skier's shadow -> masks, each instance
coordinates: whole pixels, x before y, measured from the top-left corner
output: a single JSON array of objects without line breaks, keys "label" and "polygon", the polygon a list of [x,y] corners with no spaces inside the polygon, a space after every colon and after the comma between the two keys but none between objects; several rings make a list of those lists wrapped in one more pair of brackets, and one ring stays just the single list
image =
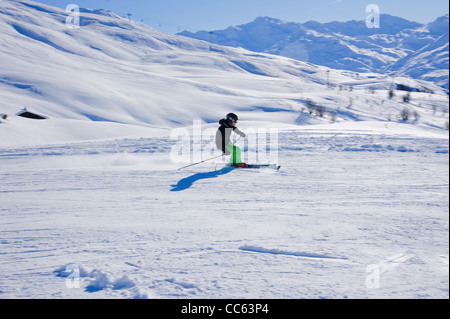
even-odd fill
[{"label": "skier's shadow", "polygon": [[229,173],[233,170],[233,167],[226,167],[222,169],[221,170],[203,173],[198,173],[188,177],[182,179],[175,185],[171,185],[173,188],[170,190],[173,192],[183,191],[192,187],[194,183],[200,180],[207,179],[216,178],[222,175],[225,175]]}]

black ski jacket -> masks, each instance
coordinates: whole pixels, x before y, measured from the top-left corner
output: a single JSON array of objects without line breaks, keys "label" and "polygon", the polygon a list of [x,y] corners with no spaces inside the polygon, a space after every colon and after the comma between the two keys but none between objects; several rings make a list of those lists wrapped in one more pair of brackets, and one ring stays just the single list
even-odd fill
[{"label": "black ski jacket", "polygon": [[223,119],[219,121],[220,126],[216,134],[216,143],[217,149],[222,150],[223,154],[230,155],[230,153],[226,148],[226,147],[230,142],[230,138],[231,132],[234,132],[242,137],[245,137],[245,134],[236,127],[231,125],[227,119]]}]

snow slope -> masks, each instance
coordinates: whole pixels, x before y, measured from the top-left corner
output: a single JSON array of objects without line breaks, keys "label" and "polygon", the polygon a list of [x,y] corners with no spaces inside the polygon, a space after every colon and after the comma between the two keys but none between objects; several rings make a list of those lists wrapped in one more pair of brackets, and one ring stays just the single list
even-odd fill
[{"label": "snow slope", "polygon": [[[414,89],[431,90],[435,93],[411,92],[411,103],[402,102],[403,91],[397,91],[392,99],[386,98],[393,79],[376,74],[362,74],[333,70],[285,58],[213,45],[193,39],[159,33],[141,24],[119,18],[112,13],[101,10],[82,10],[80,29],[66,29],[67,12],[31,1],[0,1],[0,113],[10,115],[0,123],[0,298],[405,298],[448,298],[449,219],[448,96],[432,83],[396,77],[395,82]],[[199,120],[203,139],[199,153],[188,159],[212,157],[210,132],[217,130],[217,120],[233,110],[241,117],[239,125],[249,136],[239,141],[247,161],[252,151],[262,158],[269,145],[255,148],[250,142],[260,133],[275,129],[278,134],[277,160],[283,170],[232,170],[221,159],[179,171],[185,164],[173,160],[174,150],[180,143],[190,150],[196,147],[190,142],[177,139],[176,130],[187,131],[191,139],[200,134],[192,121]],[[24,106],[51,119],[38,121],[14,116]],[[399,112],[405,108],[416,114],[406,121],[398,120]],[[327,107],[324,117],[308,112],[313,105]]]},{"label": "snow slope", "polygon": [[1,191],[0,226],[0,298],[361,298],[449,298],[449,185],[448,136],[429,132],[412,125],[375,122],[359,122],[304,127],[294,130],[288,127],[279,131],[279,160],[283,170],[233,170],[218,162],[176,171],[182,165],[172,163],[169,156],[172,147],[177,141],[162,137],[117,140],[3,149],[0,158]]},{"label": "snow slope", "polygon": [[[239,113],[242,119],[281,122],[291,124],[327,123],[331,117],[313,118],[303,112],[309,99],[327,108],[337,121],[361,119],[382,120],[395,119],[404,107],[399,94],[394,100],[387,100],[387,91],[392,85],[392,78],[375,74],[359,74],[326,68],[281,57],[214,45],[185,37],[160,33],[142,24],[117,17],[113,13],[101,10],[81,10],[79,29],[68,28],[65,21],[70,14],[61,9],[29,1],[1,1],[0,2],[0,96],[1,100],[0,113],[8,113],[10,121],[15,121],[14,115],[25,106],[30,110],[49,117],[52,121],[61,119],[87,121],[82,127],[92,126],[91,131],[99,131],[98,138],[113,137],[118,134],[105,136],[102,122],[129,124],[159,129],[190,125],[195,118],[213,124],[230,111]],[[413,88],[425,88],[436,93],[433,97],[422,93],[412,97],[411,111],[416,110],[422,115],[422,124],[445,128],[445,119],[428,115],[430,108],[446,108],[447,100],[441,89],[432,83],[397,77],[395,81]],[[2,136],[16,136],[18,140],[2,139],[0,145],[22,143],[31,135],[35,136],[35,142],[44,143],[53,141],[40,138],[40,129],[31,123],[27,133],[17,126],[9,125],[7,121],[0,128]],[[324,86],[329,80],[336,88],[327,90]],[[367,88],[377,89],[372,96],[367,96]],[[77,134],[68,140],[75,140],[81,135]],[[75,128],[79,122],[73,122]]]},{"label": "snow slope", "polygon": [[449,75],[448,71],[449,45],[449,33],[443,35],[430,44],[419,50],[396,62],[390,69],[397,70],[399,74],[407,74],[412,77],[432,81],[444,87],[448,87]]}]

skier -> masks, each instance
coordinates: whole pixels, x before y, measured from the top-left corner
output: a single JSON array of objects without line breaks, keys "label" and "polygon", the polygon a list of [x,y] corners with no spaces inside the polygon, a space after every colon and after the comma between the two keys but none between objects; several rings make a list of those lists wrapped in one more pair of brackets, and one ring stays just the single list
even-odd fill
[{"label": "skier", "polygon": [[241,158],[241,149],[232,142],[230,138],[231,132],[233,132],[245,138],[245,133],[239,130],[236,126],[239,119],[237,115],[233,113],[229,113],[225,118],[219,121],[220,126],[216,134],[216,145],[218,149],[222,151],[224,155],[231,155],[230,162],[236,167],[247,167],[247,163],[242,163]]}]

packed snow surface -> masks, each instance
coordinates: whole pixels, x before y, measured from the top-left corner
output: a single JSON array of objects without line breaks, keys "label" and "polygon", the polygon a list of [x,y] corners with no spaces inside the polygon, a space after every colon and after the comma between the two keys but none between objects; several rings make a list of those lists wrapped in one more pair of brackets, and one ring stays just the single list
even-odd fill
[{"label": "packed snow surface", "polygon": [[[1,231],[0,298],[449,298],[449,292],[449,179],[448,136],[421,130],[409,124],[367,122],[339,126],[327,125],[279,131],[279,159],[282,169],[245,170],[227,168],[220,160],[179,171],[182,164],[174,164],[170,159],[170,150],[178,142],[167,137],[128,138],[43,146],[27,146],[1,149],[0,176],[2,181],[0,217]],[[79,276],[79,288],[70,286],[74,275]]]}]

